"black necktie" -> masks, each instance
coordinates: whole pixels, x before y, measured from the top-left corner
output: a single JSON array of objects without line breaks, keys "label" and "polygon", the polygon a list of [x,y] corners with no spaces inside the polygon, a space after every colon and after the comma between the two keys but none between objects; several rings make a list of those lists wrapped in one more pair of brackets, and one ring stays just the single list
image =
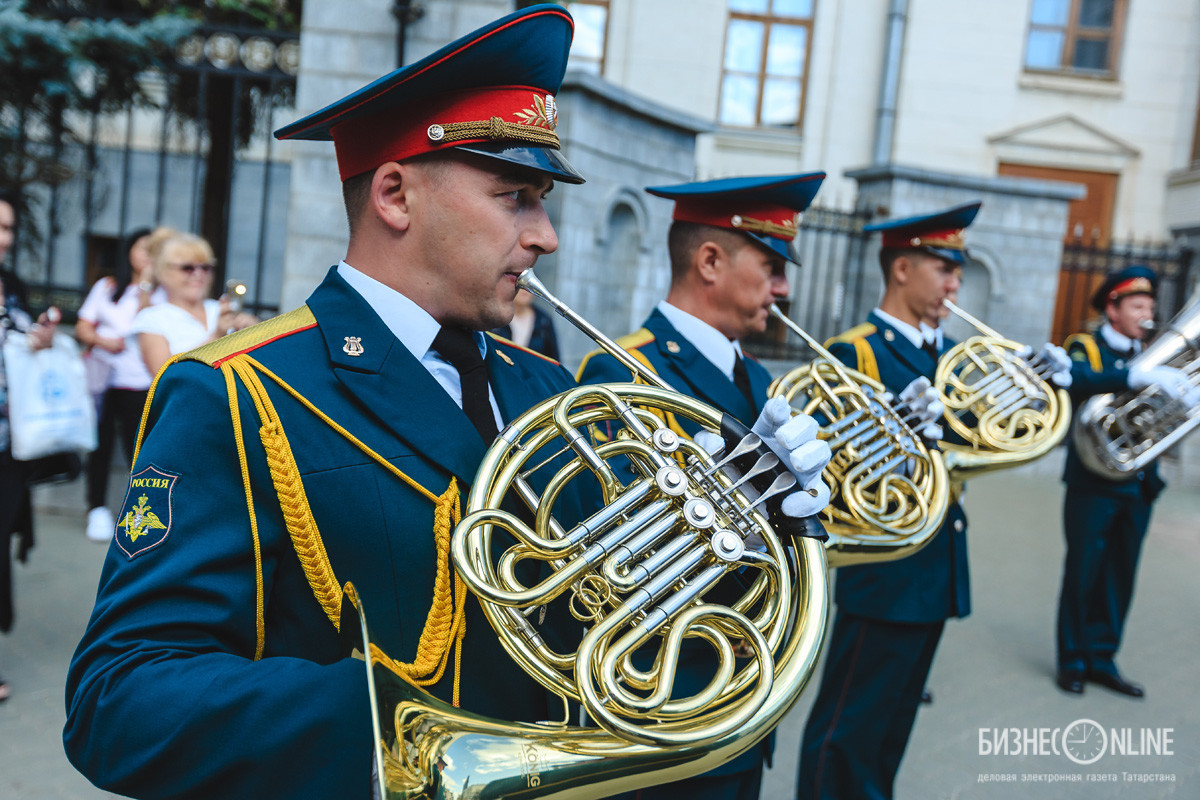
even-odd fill
[{"label": "black necktie", "polygon": [[495,417],[490,403],[486,368],[473,333],[461,328],[442,327],[432,343],[432,349],[438,353],[458,371],[461,383],[463,410],[484,441],[489,444],[495,439],[498,433]]},{"label": "black necktie", "polygon": [[936,346],[934,340],[924,340],[922,347],[923,350],[936,362],[939,358]]},{"label": "black necktie", "polygon": [[733,375],[734,383],[746,399],[752,410],[758,410],[754,401],[748,373],[743,358],[735,353],[735,361],[733,369]]}]

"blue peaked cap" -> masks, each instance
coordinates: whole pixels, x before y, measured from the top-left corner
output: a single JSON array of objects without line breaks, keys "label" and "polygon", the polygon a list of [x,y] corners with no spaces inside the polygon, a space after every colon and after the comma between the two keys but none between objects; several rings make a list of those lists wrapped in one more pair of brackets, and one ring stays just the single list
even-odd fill
[{"label": "blue peaked cap", "polygon": [[954,263],[965,264],[969,257],[962,233],[974,220],[981,206],[981,202],[971,202],[936,212],[899,219],[881,221],[864,226],[864,232],[879,231],[883,234],[882,244],[884,248],[921,249]]},{"label": "blue peaked cap", "polygon": [[675,201],[673,220],[705,224],[740,232],[787,260],[798,264],[789,247],[797,232],[796,215],[808,208],[826,176],[824,171],[798,174],[728,178],[666,186],[645,187],[648,193]]},{"label": "blue peaked cap", "polygon": [[583,178],[558,151],[556,94],[561,87],[573,34],[573,19],[561,5],[543,4],[516,11],[449,44],[417,62],[398,69],[326,107],[274,132],[277,139],[333,140],[343,180],[389,162],[453,148],[532,168],[564,182],[583,183]]}]

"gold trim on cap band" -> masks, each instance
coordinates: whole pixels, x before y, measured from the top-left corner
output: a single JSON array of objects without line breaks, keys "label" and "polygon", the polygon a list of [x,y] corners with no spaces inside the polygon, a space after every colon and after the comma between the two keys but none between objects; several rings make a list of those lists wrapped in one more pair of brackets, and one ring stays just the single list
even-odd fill
[{"label": "gold trim on cap band", "polygon": [[494,116],[487,120],[430,125],[426,133],[431,141],[447,144],[470,139],[513,140],[543,146],[560,147],[559,139],[555,131],[535,125],[508,122]]},{"label": "gold trim on cap band", "polygon": [[786,237],[790,240],[795,238],[798,230],[796,222],[784,223],[779,223],[747,217],[740,215],[734,215],[731,219],[731,226],[736,229],[780,237]]}]

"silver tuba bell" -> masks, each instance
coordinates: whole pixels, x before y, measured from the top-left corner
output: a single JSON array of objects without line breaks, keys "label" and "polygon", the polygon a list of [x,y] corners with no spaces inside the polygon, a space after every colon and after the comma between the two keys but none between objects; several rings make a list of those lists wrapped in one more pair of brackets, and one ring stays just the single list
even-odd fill
[{"label": "silver tuba bell", "polygon": [[[1082,405],[1075,421],[1073,432],[1076,449],[1085,466],[1100,476],[1113,480],[1125,480],[1165,452],[1200,424],[1200,407],[1189,405],[1153,385],[1138,391],[1130,390],[1119,394],[1109,393],[1092,397]],[[1177,367],[1186,374],[1192,386],[1200,385],[1200,291],[1196,291],[1182,310],[1162,330],[1150,345],[1129,362],[1130,369],[1163,366]]]}]

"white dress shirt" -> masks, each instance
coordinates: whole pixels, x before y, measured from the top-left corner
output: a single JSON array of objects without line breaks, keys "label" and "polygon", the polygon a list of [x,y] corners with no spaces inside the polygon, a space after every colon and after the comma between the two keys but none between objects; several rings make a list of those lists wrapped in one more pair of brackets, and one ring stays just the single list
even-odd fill
[{"label": "white dress shirt", "polygon": [[735,340],[731,340],[715,328],[697,317],[674,306],[663,300],[656,307],[677,330],[687,340],[724,375],[732,381],[735,362],[742,354],[739,343]]},{"label": "white dress shirt", "polygon": [[1135,355],[1141,352],[1142,344],[1140,341],[1129,338],[1115,330],[1108,321],[1100,328],[1099,332],[1109,346],[1120,353],[1125,353],[1131,350]]},{"label": "white dress shirt", "polygon": [[900,320],[877,307],[874,309],[874,313],[890,324],[916,347],[921,349],[926,339],[921,329]]},{"label": "white dress shirt", "polygon": [[[441,327],[430,314],[406,296],[356,269],[343,260],[338,265],[338,273],[370,306],[399,341],[429,372],[455,403],[462,409],[462,390],[460,376],[456,368],[430,348]],[[489,400],[499,429],[505,427],[489,380],[488,388]],[[486,356],[486,346],[483,332],[474,331],[473,334],[482,356]]]}]

